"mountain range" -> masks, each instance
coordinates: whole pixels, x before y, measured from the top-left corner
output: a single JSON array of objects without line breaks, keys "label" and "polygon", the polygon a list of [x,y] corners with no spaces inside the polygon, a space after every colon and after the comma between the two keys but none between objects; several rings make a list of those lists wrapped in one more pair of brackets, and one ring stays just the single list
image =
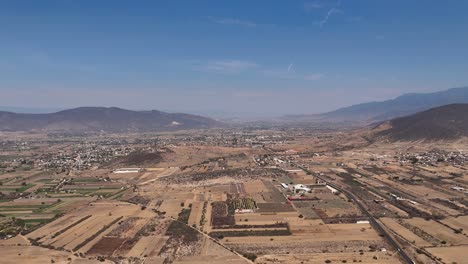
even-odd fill
[{"label": "mountain range", "polygon": [[46,114],[31,114],[7,112],[0,112],[0,131],[22,131],[45,132],[96,132],[100,131],[111,132],[132,132],[167,131],[190,129],[209,128],[222,125],[221,123],[213,119],[200,116],[180,113],[168,113],[155,110],[147,111],[134,111],[113,107],[108,108],[102,107],[82,107]]},{"label": "mountain range", "polygon": [[432,108],[444,105],[459,103],[468,103],[468,87],[462,87],[460,88],[453,88],[448,90],[430,93],[415,93],[405,94],[393,99],[384,101],[364,103],[342,108],[327,113],[311,115],[301,115],[289,116],[283,119],[291,121],[311,121],[315,122],[328,121],[344,122],[342,121],[370,123],[383,121],[412,114]]}]

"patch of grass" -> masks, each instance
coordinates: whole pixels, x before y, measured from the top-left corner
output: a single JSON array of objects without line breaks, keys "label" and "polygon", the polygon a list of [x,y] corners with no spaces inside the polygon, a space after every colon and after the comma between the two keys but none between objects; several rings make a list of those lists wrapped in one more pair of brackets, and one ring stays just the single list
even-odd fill
[{"label": "patch of grass", "polygon": [[74,178],[73,181],[76,182],[98,182],[101,180],[98,178]]},{"label": "patch of grass", "polygon": [[36,182],[49,183],[53,181],[55,179],[51,179],[46,178],[42,179],[36,180]]},{"label": "patch of grass", "polygon": [[23,192],[28,189],[36,185],[32,184],[26,184],[26,185],[18,187],[18,188],[13,187],[9,186],[4,186],[0,187],[0,191],[5,191],[16,192],[20,193]]},{"label": "patch of grass", "polygon": [[6,206],[0,206],[0,211],[4,211],[25,210],[29,209],[32,210],[37,209],[45,205],[8,205]]}]

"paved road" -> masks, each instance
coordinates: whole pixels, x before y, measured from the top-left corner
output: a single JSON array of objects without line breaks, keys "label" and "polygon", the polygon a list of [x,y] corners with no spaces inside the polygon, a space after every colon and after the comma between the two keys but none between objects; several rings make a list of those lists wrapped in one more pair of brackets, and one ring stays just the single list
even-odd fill
[{"label": "paved road", "polygon": [[375,218],[371,215],[361,202],[356,197],[354,194],[340,187],[333,183],[331,183],[319,176],[313,173],[307,169],[294,163],[290,163],[303,170],[307,173],[311,174],[325,182],[330,186],[345,194],[347,197],[349,199],[356,203],[361,210],[368,218],[370,223],[378,233],[383,235],[383,236],[392,247],[397,250],[397,251],[404,261],[409,264],[415,264],[412,260],[404,251],[398,244],[382,227],[379,222],[377,222]]}]

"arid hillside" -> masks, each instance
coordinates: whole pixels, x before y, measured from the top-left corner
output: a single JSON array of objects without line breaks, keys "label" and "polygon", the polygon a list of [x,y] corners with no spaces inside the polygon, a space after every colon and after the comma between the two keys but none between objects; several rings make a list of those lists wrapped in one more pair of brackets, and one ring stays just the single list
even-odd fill
[{"label": "arid hillside", "polygon": [[377,127],[377,129],[385,127],[389,127],[390,128],[378,132],[377,135],[387,137],[393,140],[450,140],[457,139],[468,136],[468,104],[453,104],[435,108],[412,115],[405,117],[394,119],[384,123]]}]

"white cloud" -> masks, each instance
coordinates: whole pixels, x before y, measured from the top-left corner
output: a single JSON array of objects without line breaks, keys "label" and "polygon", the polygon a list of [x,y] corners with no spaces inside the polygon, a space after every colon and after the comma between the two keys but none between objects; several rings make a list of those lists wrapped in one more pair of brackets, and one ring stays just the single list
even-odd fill
[{"label": "white cloud", "polygon": [[306,12],[310,12],[315,9],[319,9],[323,7],[318,1],[313,1],[315,2],[305,2],[304,4],[304,8]]},{"label": "white cloud", "polygon": [[324,18],[325,19],[323,19],[319,22],[319,26],[322,28],[328,21],[331,15],[335,13],[339,13],[341,12],[340,10],[333,7],[329,10]]},{"label": "white cloud", "polygon": [[341,0],[337,0],[339,1],[335,4],[335,6],[329,9],[326,15],[319,23],[320,28],[322,28],[328,21],[330,17],[334,14],[338,14],[344,12],[337,7],[341,6]]}]

